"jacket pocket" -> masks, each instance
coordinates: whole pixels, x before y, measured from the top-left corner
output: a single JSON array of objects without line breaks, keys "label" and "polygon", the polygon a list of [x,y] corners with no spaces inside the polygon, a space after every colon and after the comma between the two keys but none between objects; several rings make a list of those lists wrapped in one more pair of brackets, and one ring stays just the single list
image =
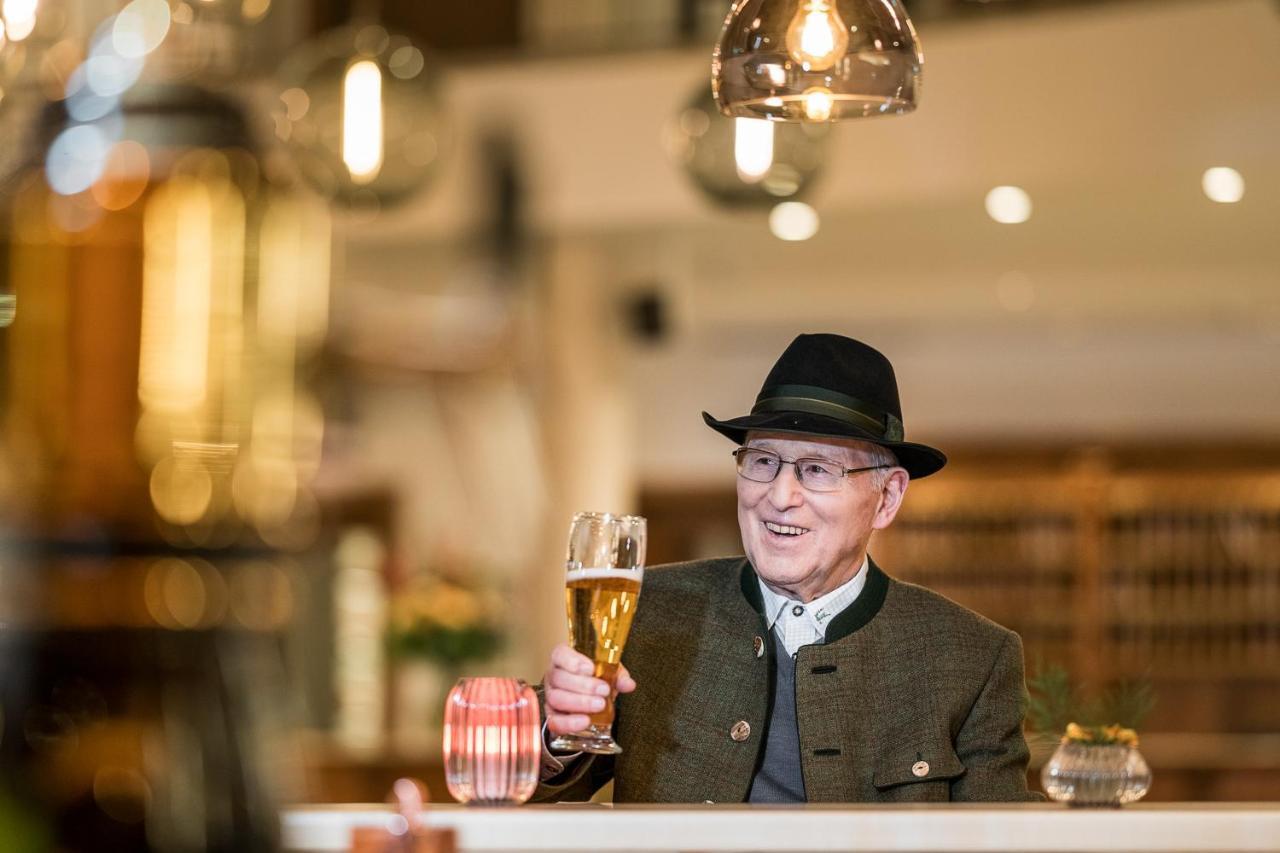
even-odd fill
[{"label": "jacket pocket", "polygon": [[944,802],[950,800],[950,782],[965,774],[966,770],[948,743],[945,748],[897,752],[880,756],[877,760],[873,772],[873,785],[885,800],[908,802]]}]

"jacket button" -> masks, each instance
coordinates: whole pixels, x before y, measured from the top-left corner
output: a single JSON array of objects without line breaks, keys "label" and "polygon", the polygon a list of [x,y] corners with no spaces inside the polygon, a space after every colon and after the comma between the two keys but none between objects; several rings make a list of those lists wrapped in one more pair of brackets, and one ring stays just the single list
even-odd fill
[{"label": "jacket button", "polygon": [[738,721],[732,727],[730,731],[730,736],[734,741],[739,742],[745,741],[750,737],[751,731],[751,727],[747,721]]},{"label": "jacket button", "polygon": [[753,642],[754,652],[757,659],[764,657],[765,645],[763,638],[759,636],[755,636]]},{"label": "jacket button", "polygon": [[930,768],[929,764],[925,761],[918,761],[913,764],[911,770],[914,776],[919,777],[923,777],[928,775]]}]

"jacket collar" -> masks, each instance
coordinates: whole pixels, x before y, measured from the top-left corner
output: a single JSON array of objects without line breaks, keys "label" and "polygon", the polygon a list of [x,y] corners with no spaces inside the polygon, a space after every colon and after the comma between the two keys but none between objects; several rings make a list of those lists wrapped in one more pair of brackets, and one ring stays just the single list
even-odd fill
[{"label": "jacket collar", "polygon": [[[831,644],[859,630],[866,625],[877,615],[884,603],[888,590],[889,578],[873,561],[869,559],[868,574],[864,588],[852,604],[834,617],[826,630],[825,642]],[[740,588],[743,596],[752,609],[765,620],[764,605],[757,576],[748,559],[742,559],[739,576]]]}]

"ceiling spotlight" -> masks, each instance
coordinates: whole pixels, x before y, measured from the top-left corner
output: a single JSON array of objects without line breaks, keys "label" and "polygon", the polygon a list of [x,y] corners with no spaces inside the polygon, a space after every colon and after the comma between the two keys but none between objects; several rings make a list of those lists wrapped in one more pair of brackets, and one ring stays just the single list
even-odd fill
[{"label": "ceiling spotlight", "polygon": [[791,242],[809,240],[819,229],[819,218],[814,208],[802,202],[784,202],[775,206],[771,211],[769,217],[769,227],[774,236],[782,240]]},{"label": "ceiling spotlight", "polygon": [[998,223],[1007,224],[1017,224],[1025,222],[1030,218],[1032,211],[1032,202],[1026,191],[1019,187],[1006,185],[993,188],[985,197],[985,207],[989,216]]},{"label": "ceiling spotlight", "polygon": [[1205,194],[1212,201],[1226,204],[1239,202],[1244,195],[1245,187],[1242,175],[1235,169],[1228,167],[1214,167],[1205,171],[1202,177],[1202,187]]}]

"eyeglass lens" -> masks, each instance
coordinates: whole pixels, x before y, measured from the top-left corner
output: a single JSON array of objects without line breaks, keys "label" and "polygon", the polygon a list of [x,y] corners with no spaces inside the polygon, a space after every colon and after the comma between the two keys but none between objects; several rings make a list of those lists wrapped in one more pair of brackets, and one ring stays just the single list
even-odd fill
[{"label": "eyeglass lens", "polygon": [[767,451],[745,448],[736,453],[739,473],[747,479],[757,482],[770,482],[774,480],[784,464],[793,464],[799,482],[806,487],[815,490],[831,490],[838,487],[844,472],[842,467],[824,460],[803,458],[791,461],[786,461],[776,454]]}]

